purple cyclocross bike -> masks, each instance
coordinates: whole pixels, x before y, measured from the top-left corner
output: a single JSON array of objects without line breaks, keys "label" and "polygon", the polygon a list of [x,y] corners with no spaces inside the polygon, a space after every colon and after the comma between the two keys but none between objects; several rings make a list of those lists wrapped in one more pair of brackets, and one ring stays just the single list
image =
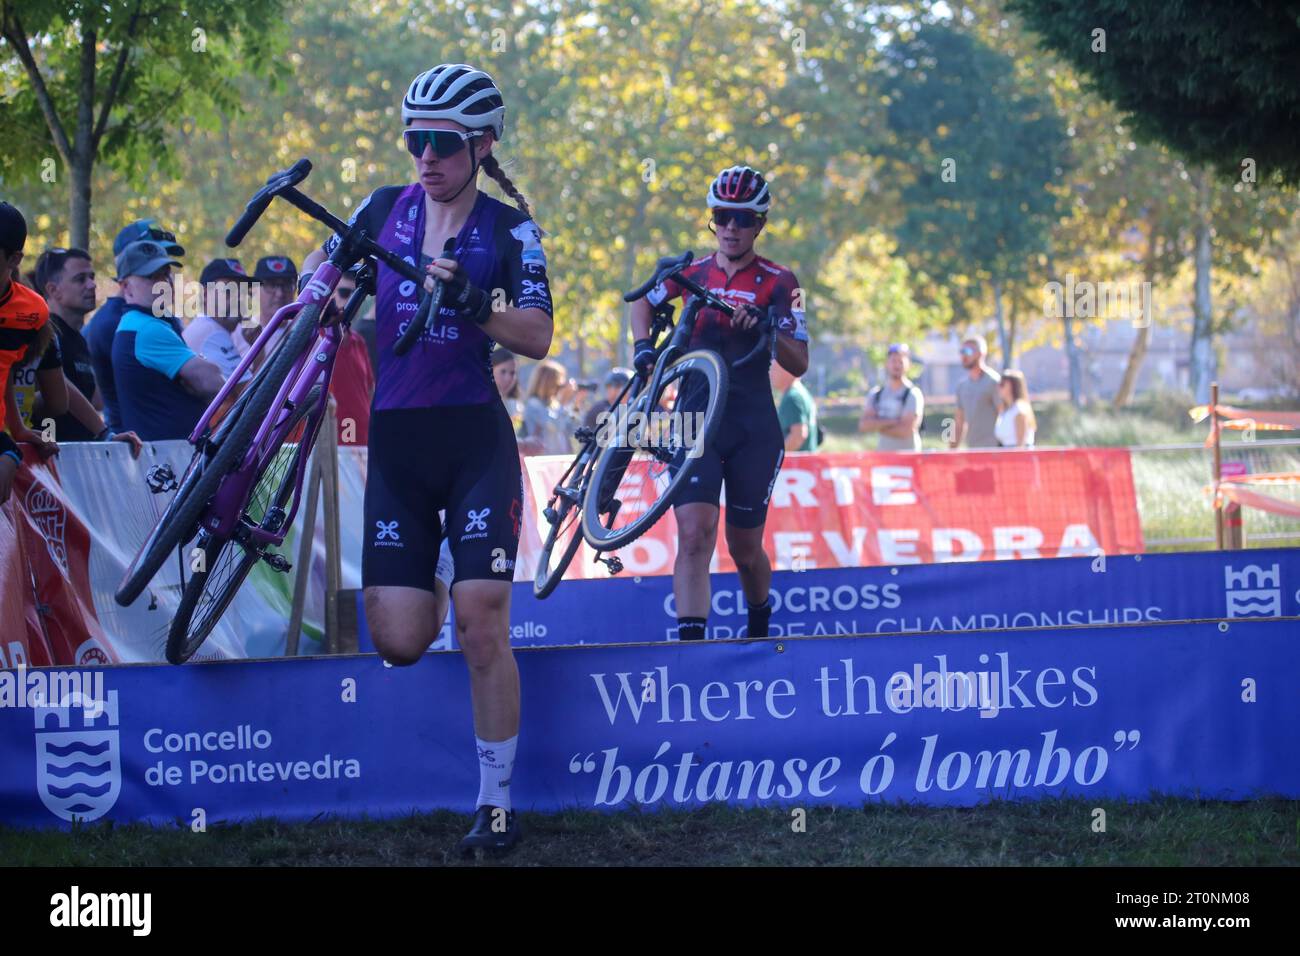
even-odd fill
[{"label": "purple cyclocross bike", "polygon": [[[311,163],[304,158],[289,169],[273,175],[251,200],[224,241],[236,248],[276,196],[329,227],[342,239],[328,260],[317,268],[296,301],[278,310],[201,417],[188,440],[195,447],[192,459],[179,480],[167,464],[152,468],[147,479],[153,493],[173,494],[118,586],[114,598],[125,607],[137,599],[170,556],[177,555],[182,571],[182,596],[168,632],[166,658],[173,664],[184,663],[195,653],[220,618],[255,563],[261,559],[277,571],[287,572],[291,565],[274,549],[282,545],[299,507],[309,455],[324,416],[337,348],[366,296],[373,294],[379,261],[416,284],[427,278],[414,266],[378,246],[362,228],[349,226],[295,188],[310,174]],[[362,262],[356,289],[338,322],[324,326],[321,319],[342,274]],[[394,351],[405,352],[437,313],[444,286],[436,281]],[[279,330],[288,326],[282,342],[220,418],[217,413],[233,395],[236,385]]]}]

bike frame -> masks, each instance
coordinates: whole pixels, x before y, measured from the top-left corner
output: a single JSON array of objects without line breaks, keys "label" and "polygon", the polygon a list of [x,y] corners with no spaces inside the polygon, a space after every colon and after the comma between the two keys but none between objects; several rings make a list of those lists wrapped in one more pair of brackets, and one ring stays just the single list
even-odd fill
[{"label": "bike frame", "polygon": [[[234,535],[238,522],[267,449],[279,449],[288,433],[287,422],[291,411],[306,401],[317,382],[322,384],[321,403],[328,401],[328,389],[338,349],[341,345],[346,324],[341,322],[323,327],[312,344],[295,362],[281,386],[271,407],[274,411],[263,420],[240,466],[223,480],[200,520],[199,527],[211,535],[227,537]],[[242,376],[284,323],[294,321],[305,306],[319,303],[323,311],[344,273],[332,259],[319,267],[296,301],[281,308],[248,351],[200,420],[189,442],[197,445],[217,408],[224,402]],[[301,455],[297,463],[292,508],[275,529],[247,528],[248,542],[261,550],[282,545],[298,509],[306,468],[307,455]],[[313,441],[321,419],[319,412],[314,412],[308,419],[302,442]]]}]

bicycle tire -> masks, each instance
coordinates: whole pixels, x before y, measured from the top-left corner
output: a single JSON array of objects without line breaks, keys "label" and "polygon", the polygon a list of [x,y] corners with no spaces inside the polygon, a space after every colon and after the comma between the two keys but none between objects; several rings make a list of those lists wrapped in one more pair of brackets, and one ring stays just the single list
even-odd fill
[{"label": "bicycle tire", "polygon": [[207,451],[203,448],[196,450],[180,486],[125,573],[113,596],[119,605],[128,606],[136,600],[171,554],[196,534],[199,519],[225,476],[238,466],[291,368],[300,357],[317,331],[321,306],[313,302],[302,309],[282,344],[270,361],[270,369],[265,378],[253,388],[253,392],[238,418],[228,429],[212,457],[196,474],[195,465]]},{"label": "bicycle tire", "polygon": [[[539,600],[546,599],[555,590],[576,553],[583,538],[581,531],[581,501],[586,494],[594,458],[590,458],[576,470],[580,501],[575,502],[562,495],[553,496],[551,502],[559,501],[559,506],[549,503],[557,512],[557,521],[551,525],[539,556],[537,569],[534,576],[533,589],[535,598]],[[556,546],[559,531],[565,519],[571,517],[577,521],[576,533],[572,534],[562,550],[558,562],[552,567],[549,560]],[[588,450],[584,448],[579,457],[589,455]]]},{"label": "bicycle tire", "polygon": [[[223,615],[237,591],[260,557],[227,537],[222,539],[211,538],[205,543],[203,570],[193,572],[186,584],[169,628],[165,658],[173,665],[183,664],[194,655]],[[192,627],[194,612],[207,589],[207,582],[221,556],[222,551],[229,546],[239,547],[242,552],[233,573],[222,581],[219,592],[212,598],[208,611],[200,620],[197,628]],[[295,459],[283,472],[269,504],[282,508],[294,488],[298,456],[309,454],[316,434],[313,430],[309,444],[305,434],[294,453]],[[322,388],[317,384],[306,400],[298,405],[291,414],[286,432],[291,431],[320,404]],[[275,454],[268,456],[252,486],[256,490],[263,477],[276,460]]]},{"label": "bicycle tire", "polygon": [[[669,508],[677,491],[693,472],[699,458],[686,457],[660,498],[637,519],[620,529],[605,528],[601,523],[601,495],[591,493],[592,489],[605,488],[620,455],[627,456],[627,449],[615,442],[609,442],[602,448],[595,461],[582,503],[582,530],[584,540],[597,551],[613,551],[625,546],[649,530]],[[682,355],[666,367],[656,395],[641,394],[637,401],[644,401],[652,409],[665,389],[677,376],[671,374],[689,368],[705,375],[710,391],[706,405],[703,425],[698,431],[696,441],[707,447],[717,432],[725,407],[728,385],[728,369],[715,351],[700,349]],[[621,466],[625,470],[629,461],[626,457]]]}]

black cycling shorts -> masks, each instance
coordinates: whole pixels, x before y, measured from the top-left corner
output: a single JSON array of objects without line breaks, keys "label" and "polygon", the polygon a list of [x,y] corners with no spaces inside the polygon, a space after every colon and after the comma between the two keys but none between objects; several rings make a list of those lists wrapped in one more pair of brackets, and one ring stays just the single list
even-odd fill
[{"label": "black cycling shorts", "polygon": [[[523,510],[521,469],[513,426],[501,401],[486,404],[372,411],[370,426],[362,569],[362,587],[403,586],[433,591],[440,547],[445,534],[455,563],[455,581],[474,579],[513,581]],[[438,512],[445,509],[447,526],[444,530]]]},{"label": "black cycling shorts", "polygon": [[685,485],[675,494],[674,507],[691,503],[718,504],[724,483],[726,491],[726,523],[741,528],[757,528],[764,524],[772,490],[784,456],[784,439],[774,404],[770,397],[742,395],[733,391],[713,439],[701,454]]}]

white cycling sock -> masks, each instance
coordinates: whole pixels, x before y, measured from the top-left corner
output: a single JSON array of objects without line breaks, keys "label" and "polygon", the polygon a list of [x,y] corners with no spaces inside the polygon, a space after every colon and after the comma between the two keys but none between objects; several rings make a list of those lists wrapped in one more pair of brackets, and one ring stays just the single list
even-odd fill
[{"label": "white cycling sock", "polygon": [[512,809],[510,793],[510,787],[517,742],[517,734],[504,741],[488,742],[476,737],[480,774],[480,787],[476,806],[491,805],[508,811]]}]

